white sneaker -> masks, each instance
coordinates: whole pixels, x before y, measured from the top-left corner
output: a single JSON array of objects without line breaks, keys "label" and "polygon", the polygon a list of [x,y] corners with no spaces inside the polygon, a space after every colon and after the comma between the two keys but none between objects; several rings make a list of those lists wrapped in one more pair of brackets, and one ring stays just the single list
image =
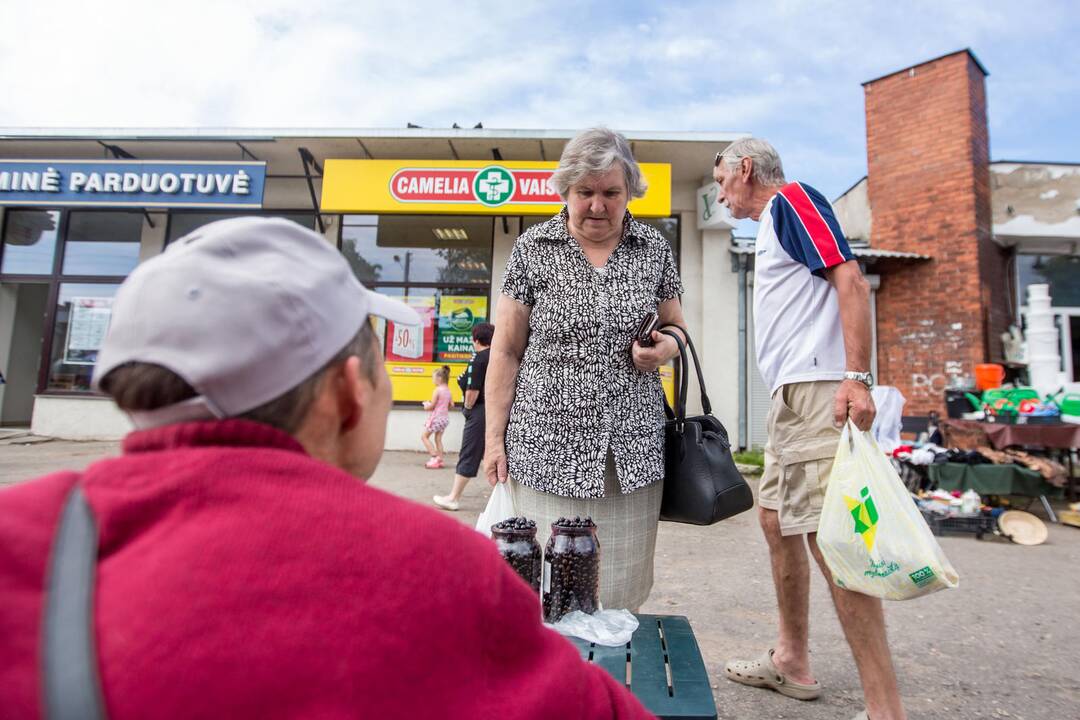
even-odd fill
[{"label": "white sneaker", "polygon": [[436,495],[432,497],[434,504],[443,509],[451,511],[459,511],[459,502],[451,500],[445,496]]}]

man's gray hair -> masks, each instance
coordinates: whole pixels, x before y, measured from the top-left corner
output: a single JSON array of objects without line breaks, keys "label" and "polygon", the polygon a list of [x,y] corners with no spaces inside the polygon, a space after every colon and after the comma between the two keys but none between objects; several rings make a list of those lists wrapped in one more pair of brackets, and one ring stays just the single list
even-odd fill
[{"label": "man's gray hair", "polygon": [[564,149],[558,166],[551,178],[551,185],[565,201],[571,187],[588,175],[601,175],[611,170],[616,162],[621,163],[625,176],[628,193],[633,198],[643,197],[647,189],[647,184],[633,155],[629,143],[623,135],[603,127],[598,127],[584,130],[568,142]]},{"label": "man's gray hair", "polygon": [[721,159],[730,170],[734,170],[740,163],[743,158],[750,158],[752,162],[752,179],[761,186],[778,186],[786,184],[784,173],[780,157],[775,148],[768,142],[762,139],[750,137],[737,140],[728,146],[721,154]]}]

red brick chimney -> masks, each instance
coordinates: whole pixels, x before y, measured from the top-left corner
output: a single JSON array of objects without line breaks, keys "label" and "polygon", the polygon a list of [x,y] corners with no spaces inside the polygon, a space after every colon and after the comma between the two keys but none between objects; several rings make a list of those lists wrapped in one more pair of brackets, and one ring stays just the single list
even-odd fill
[{"label": "red brick chimney", "polygon": [[920,416],[931,410],[943,410],[944,388],[951,374],[974,375],[974,364],[1001,360],[1000,335],[1012,320],[1006,278],[1008,253],[992,241],[988,135],[985,84],[986,71],[969,50],[962,50],[865,83],[869,194],[872,216],[871,242],[874,248],[913,252],[931,256],[932,260],[895,266],[883,274],[877,297],[878,369],[880,383],[897,386],[909,401],[903,413]]}]

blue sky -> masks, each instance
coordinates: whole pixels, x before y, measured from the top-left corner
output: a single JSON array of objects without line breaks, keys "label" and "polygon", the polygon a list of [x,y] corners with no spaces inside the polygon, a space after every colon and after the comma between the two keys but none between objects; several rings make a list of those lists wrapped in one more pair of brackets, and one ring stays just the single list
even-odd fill
[{"label": "blue sky", "polygon": [[211,127],[402,127],[409,121],[428,127],[471,126],[480,120],[489,128],[578,128],[600,123],[620,129],[746,131],[771,139],[782,153],[789,177],[808,181],[833,199],[863,175],[866,168],[862,81],[968,46],[987,67],[992,158],[1080,161],[1076,118],[1080,115],[1080,24],[1068,2],[791,2],[564,3],[548,1],[367,3],[332,0],[246,0],[239,2],[196,0],[168,4],[133,1],[0,3],[0,126]]}]

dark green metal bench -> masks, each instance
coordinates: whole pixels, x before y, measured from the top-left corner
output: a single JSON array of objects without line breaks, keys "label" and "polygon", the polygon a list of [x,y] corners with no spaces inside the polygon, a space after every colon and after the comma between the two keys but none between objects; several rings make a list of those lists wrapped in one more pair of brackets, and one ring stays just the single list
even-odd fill
[{"label": "dark green metal bench", "polygon": [[630,689],[646,708],[661,718],[678,718],[686,720],[716,720],[717,713],[711,687],[698,645],[688,621],[684,616],[650,615],[637,615],[639,626],[626,647],[604,647],[576,638],[569,638],[578,648],[584,660],[598,664]]}]

